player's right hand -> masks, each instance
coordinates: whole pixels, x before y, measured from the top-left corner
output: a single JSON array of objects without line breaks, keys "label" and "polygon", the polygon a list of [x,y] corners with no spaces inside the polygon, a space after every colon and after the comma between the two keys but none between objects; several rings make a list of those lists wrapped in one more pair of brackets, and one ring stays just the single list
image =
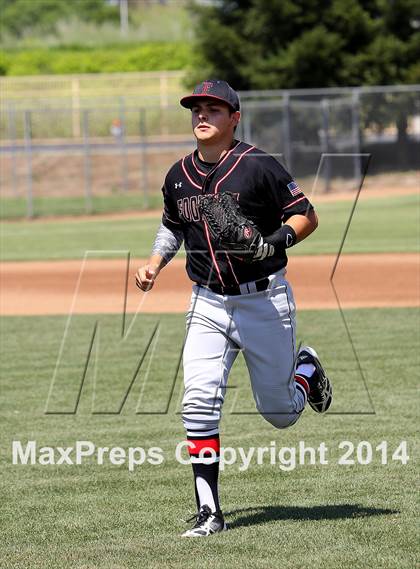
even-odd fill
[{"label": "player's right hand", "polygon": [[135,276],[136,284],[138,288],[145,292],[149,291],[153,286],[156,278],[159,272],[157,265],[147,264],[139,268]]}]

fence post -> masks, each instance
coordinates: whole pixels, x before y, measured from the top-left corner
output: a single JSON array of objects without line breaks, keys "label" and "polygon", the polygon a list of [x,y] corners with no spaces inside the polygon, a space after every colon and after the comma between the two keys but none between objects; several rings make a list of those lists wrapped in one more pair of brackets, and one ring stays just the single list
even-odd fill
[{"label": "fence post", "polygon": [[146,129],[146,108],[139,108],[139,132],[140,136],[141,156],[141,162],[140,166],[141,170],[141,188],[143,192],[144,200],[144,207],[146,210],[149,206],[149,191],[148,168],[147,152]]},{"label": "fence post", "polygon": [[127,153],[125,137],[126,130],[125,111],[125,101],[124,97],[119,97],[119,115],[121,131],[119,138],[120,149],[121,159],[121,166],[122,186],[125,193],[128,189],[128,170]]},{"label": "fence post", "polygon": [[239,140],[245,140],[244,133],[243,122],[243,118],[244,116],[247,112],[247,107],[246,102],[241,102],[241,118],[238,124],[236,132],[236,138]]},{"label": "fence post", "polygon": [[168,78],[166,72],[161,72],[160,77],[160,104],[161,108],[160,119],[160,129],[161,135],[165,135],[169,134],[168,125],[168,109],[169,104],[168,91]]},{"label": "fence post", "polygon": [[282,119],[283,136],[284,140],[283,143],[286,165],[289,172],[292,172],[292,148],[291,141],[290,118],[290,95],[287,91],[283,96],[283,121]]},{"label": "fence post", "polygon": [[165,72],[161,72],[159,80],[160,84],[160,106],[163,107],[168,107],[169,102],[168,99],[168,80],[167,75]]},{"label": "fence post", "polygon": [[24,129],[25,151],[27,166],[27,189],[26,193],[27,197],[27,217],[31,219],[34,215],[33,196],[33,185],[32,162],[32,140],[31,117],[31,111],[26,110],[24,113]]},{"label": "fence post", "polygon": [[85,199],[85,205],[86,213],[92,213],[93,206],[92,199],[92,186],[91,163],[91,158],[89,136],[89,110],[83,110],[82,119],[83,136],[84,150],[84,177]]},{"label": "fence post", "polygon": [[11,173],[13,193],[16,197],[18,193],[17,188],[17,176],[16,153],[16,111],[9,103],[8,108],[8,132],[10,141],[10,145],[12,150],[11,155]]},{"label": "fence post", "polygon": [[72,130],[74,138],[79,138],[81,133],[80,132],[80,79],[76,76],[72,76],[71,82],[72,100]]},{"label": "fence post", "polygon": [[354,147],[355,154],[354,163],[354,176],[357,189],[360,183],[361,173],[361,142],[360,119],[360,95],[358,90],[354,89],[352,93],[352,135]]},{"label": "fence post", "polygon": [[251,144],[252,136],[252,130],[251,126],[250,113],[252,106],[248,106],[247,112],[243,115],[243,140],[249,144]]},{"label": "fence post", "polygon": [[127,36],[128,31],[129,27],[128,10],[128,0],[120,0],[119,5],[120,3],[120,33],[123,37]]},{"label": "fence post", "polygon": [[322,122],[323,126],[322,131],[322,137],[321,141],[322,147],[322,152],[325,157],[325,192],[328,193],[331,188],[331,168],[329,152],[330,147],[329,142],[329,103],[327,99],[322,99],[321,103],[322,115]]}]

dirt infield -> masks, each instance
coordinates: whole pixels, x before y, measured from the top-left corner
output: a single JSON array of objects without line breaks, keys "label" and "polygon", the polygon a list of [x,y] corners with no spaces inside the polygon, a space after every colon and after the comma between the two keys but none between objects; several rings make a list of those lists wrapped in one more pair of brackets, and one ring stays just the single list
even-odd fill
[{"label": "dirt infield", "polygon": [[[134,275],[138,266],[143,262],[139,259],[132,260],[127,272],[129,276],[125,306],[125,287],[128,263],[122,259],[103,260],[93,259],[88,261],[15,262],[1,263],[0,270],[2,291],[0,309],[1,315],[46,315],[76,313],[121,313],[125,307],[127,312],[170,312],[183,313],[188,307],[191,288],[191,283],[185,275],[184,261],[176,259],[162,272],[153,290],[146,294],[140,292],[134,285]],[[420,306],[420,281],[419,258],[418,254],[376,254],[372,255],[345,255],[341,257],[334,278],[334,284],[342,307]],[[297,257],[290,259],[287,276],[293,287],[297,307],[301,309],[318,309],[337,308],[337,303],[329,278],[335,261],[335,256],[323,256]]]}]

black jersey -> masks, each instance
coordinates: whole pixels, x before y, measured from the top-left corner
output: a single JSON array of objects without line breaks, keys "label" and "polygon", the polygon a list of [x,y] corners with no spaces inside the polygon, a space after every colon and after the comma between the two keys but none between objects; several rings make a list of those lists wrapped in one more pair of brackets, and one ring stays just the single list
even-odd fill
[{"label": "black jersey", "polygon": [[234,141],[232,147],[217,163],[212,166],[199,160],[197,150],[174,164],[167,174],[163,188],[164,206],[162,221],[165,226],[173,230],[183,230],[186,254],[186,270],[191,280],[200,284],[219,285],[226,287],[263,278],[284,267],[287,263],[286,253],[282,252],[261,261],[246,263],[223,251],[217,250],[211,240],[206,227],[199,214],[198,205],[203,194],[229,191],[237,196],[241,209],[246,217],[254,222],[263,236],[270,235],[293,215],[306,213],[313,208],[291,176],[274,157],[244,142]]}]

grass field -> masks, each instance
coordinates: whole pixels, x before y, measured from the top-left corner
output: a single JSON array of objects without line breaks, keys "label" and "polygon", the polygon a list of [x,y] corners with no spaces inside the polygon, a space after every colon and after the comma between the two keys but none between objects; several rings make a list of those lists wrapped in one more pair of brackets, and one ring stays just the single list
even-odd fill
[{"label": "grass field", "polygon": [[[183,371],[176,372],[183,338],[184,318],[178,315],[140,315],[133,323],[129,314],[125,324],[131,333],[121,342],[121,316],[86,315],[74,317],[53,389],[51,383],[67,317],[5,317],[1,323],[0,365],[2,402],[0,450],[0,482],[2,494],[0,567],[10,569],[82,569],[171,568],[344,569],[410,569],[416,565],[416,458],[415,437],[416,411],[415,376],[418,369],[419,312],[416,308],[346,309],[346,319],[358,357],[356,361],[339,313],[335,310],[298,312],[298,341],[315,345],[332,378],[336,398],[329,414],[320,417],[308,409],[297,424],[286,431],[277,431],[256,414],[244,362],[240,355],[231,374],[221,429],[223,447],[242,447],[298,447],[300,441],[316,449],[323,441],[328,449],[328,464],[300,464],[288,471],[266,460],[239,472],[240,461],[221,472],[221,500],[230,531],[193,545],[178,537],[189,526],[182,522],[195,510],[190,466],[180,464],[174,457],[175,447],[185,437],[179,413]],[[160,219],[19,221],[2,223],[2,260],[35,260],[81,258],[86,249],[130,250],[133,255],[147,256]],[[343,252],[399,252],[419,250],[418,196],[366,199],[359,203]],[[74,447],[76,441],[92,441],[96,446],[160,448],[164,459],[161,465],[142,464],[130,472],[125,464],[118,466],[106,459],[101,466],[92,457],[79,465],[13,465],[11,448],[13,441],[37,440],[38,447]],[[292,254],[337,253],[352,205],[350,201],[319,205],[320,227],[310,239],[292,250]],[[369,464],[339,465],[344,450],[338,447],[341,441],[368,442],[374,451]],[[157,323],[160,330],[153,360],[147,356],[120,412],[132,375]],[[100,321],[93,352],[97,367],[90,361],[76,414],[75,407],[95,322]],[[406,464],[391,457],[402,441],[407,441],[409,458]],[[376,446],[387,441],[386,464]]]},{"label": "grass field", "polygon": [[[75,415],[44,415],[44,411],[66,317],[4,317],[2,324],[2,434],[0,445],[2,499],[0,567],[9,569],[178,568],[218,568],[351,569],[373,567],[384,569],[407,569],[415,566],[416,537],[415,452],[414,443],[416,408],[414,373],[418,369],[419,313],[413,309],[347,310],[350,328],[369,391],[369,398],[336,311],[305,311],[298,314],[299,339],[315,344],[329,370],[335,389],[334,414],[321,417],[309,409],[292,429],[278,432],[256,415],[232,414],[233,409],[252,411],[253,404],[242,358],[236,364],[229,383],[237,389],[228,392],[222,424],[222,445],[234,447],[268,446],[274,440],[278,448],[295,446],[301,441],[316,447],[324,441],[329,449],[329,465],[302,465],[287,473],[268,461],[240,473],[237,465],[227,466],[221,475],[223,507],[231,530],[193,545],[177,537],[187,527],[181,520],[194,511],[191,471],[173,458],[175,446],[184,437],[178,410],[180,375],[167,414],[135,414],[141,392],[141,411],[165,409],[182,338],[183,318],[175,315],[161,315],[161,343],[142,392],[144,376],[142,371],[120,415],[91,415],[92,372],[89,368],[78,411]],[[155,446],[163,448],[165,459],[161,466],[143,465],[129,472],[126,466],[98,465],[92,459],[81,465],[12,465],[11,442],[36,440],[40,446],[74,446],[76,440],[89,440],[100,446]],[[98,360],[94,411],[115,410],[130,379],[130,372],[156,321],[153,315],[142,316],[123,346],[117,344],[121,318],[112,315],[100,319],[101,351]],[[81,355],[64,362],[49,406],[73,405],[74,385],[78,385],[95,316],[78,316],[71,331],[72,355]],[[404,440],[408,441],[408,464],[389,458],[384,466],[377,451],[369,465],[338,466],[339,442],[369,441],[373,447],[386,440],[391,452]],[[346,412],[364,412],[368,414],[342,414]]]},{"label": "grass field", "polygon": [[[86,211],[86,202],[85,198],[80,196],[70,197],[57,197],[51,196],[40,198],[34,198],[33,206],[35,214],[35,218],[46,216],[76,216],[88,214],[92,214],[94,219],[94,214],[126,212],[129,211],[140,211],[143,209],[160,207],[162,202],[161,194],[154,193],[146,197],[142,194],[136,193],[126,193],[119,191],[113,195],[92,196],[92,207],[90,211]],[[25,198],[2,197],[0,201],[0,219],[5,220],[15,220],[18,222],[24,221],[27,213],[27,204]]]},{"label": "grass field", "polygon": [[[78,258],[83,257],[85,250],[130,250],[134,256],[146,257],[149,253],[160,218],[113,220],[83,220],[65,221],[61,220],[36,222],[20,221],[3,223],[1,236],[3,260],[32,260]],[[419,250],[420,241],[419,226],[419,198],[416,194],[396,197],[382,197],[363,199],[358,203],[346,241],[344,253],[414,252]],[[312,237],[290,251],[292,255],[337,253],[352,207],[352,202],[343,201],[320,204],[317,208],[320,219],[319,227]]]}]

